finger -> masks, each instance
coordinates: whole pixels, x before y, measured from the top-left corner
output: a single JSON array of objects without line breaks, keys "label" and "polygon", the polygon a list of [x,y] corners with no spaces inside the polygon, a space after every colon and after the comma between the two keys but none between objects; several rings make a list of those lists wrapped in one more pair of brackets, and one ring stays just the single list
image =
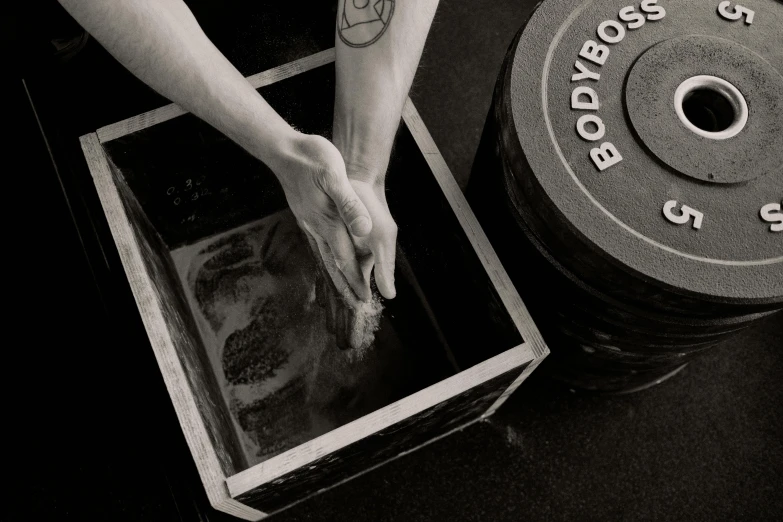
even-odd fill
[{"label": "finger", "polygon": [[379,291],[384,298],[391,299],[396,296],[395,279],[394,274],[395,268],[396,246],[396,233],[390,235],[377,243],[373,249],[375,260],[375,280]]},{"label": "finger", "polygon": [[354,338],[352,334],[354,330],[353,326],[355,322],[356,308],[349,306],[340,306],[337,311],[336,316],[336,324],[335,339],[337,347],[342,351],[359,348]]},{"label": "finger", "polygon": [[360,237],[368,235],[372,228],[372,223],[369,212],[351,185],[346,174],[343,172],[339,174],[329,174],[323,184],[323,189],[335,204],[342,219],[353,235]]},{"label": "finger", "polygon": [[367,282],[369,287],[369,284],[374,265],[374,257],[371,252],[364,254],[357,252],[357,257],[363,280]]},{"label": "finger", "polygon": [[334,227],[330,227],[328,234],[324,237],[331,251],[333,261],[337,268],[342,274],[352,290],[359,299],[363,301],[368,301],[371,297],[371,292],[369,282],[369,273],[366,278],[360,267],[351,238],[344,226]]},{"label": "finger", "polygon": [[[326,256],[332,256],[331,252],[325,241],[310,232],[308,227],[304,224],[305,233],[313,255],[318,257],[316,270],[317,270],[315,290],[316,294],[316,300],[319,306],[325,311],[327,319],[326,324],[330,333],[334,333],[334,325],[336,321],[336,303],[334,303],[335,292],[328,289],[325,285],[337,285],[332,278],[332,274],[326,270],[325,264],[322,260]],[[343,277],[338,271],[337,276]]]},{"label": "finger", "polygon": [[[320,257],[321,271],[328,273],[328,278],[340,294],[350,286],[345,277],[337,267],[332,251],[327,242],[319,236],[313,235]],[[329,294],[334,293],[329,291]]]},{"label": "finger", "polygon": [[[326,270],[326,263],[322,263],[319,272],[324,275],[320,278],[326,285],[333,284],[332,275],[340,279],[340,283],[333,283],[338,287],[338,292],[327,290],[320,298],[319,303],[326,313],[327,319],[326,323],[328,331],[334,335],[337,347],[341,350],[357,349],[359,345],[352,332],[354,331],[353,325],[356,321],[355,317],[357,312],[354,307],[342,305],[339,301],[343,288],[347,290],[348,286],[342,273],[336,270],[336,264],[333,270]],[[325,241],[319,237],[308,232],[309,228],[305,227],[306,235],[314,254],[321,257],[331,259],[333,256],[329,247]],[[324,285],[316,284],[316,293]],[[366,279],[369,281],[369,271]]]},{"label": "finger", "polygon": [[361,266],[355,252],[353,244],[347,231],[341,226],[331,231],[327,228],[325,238],[314,232],[306,222],[302,221],[301,225],[306,232],[312,248],[314,242],[322,261],[323,267],[328,274],[339,294],[346,292],[353,293],[365,302],[371,298],[371,293],[369,281],[370,272],[368,267]]}]

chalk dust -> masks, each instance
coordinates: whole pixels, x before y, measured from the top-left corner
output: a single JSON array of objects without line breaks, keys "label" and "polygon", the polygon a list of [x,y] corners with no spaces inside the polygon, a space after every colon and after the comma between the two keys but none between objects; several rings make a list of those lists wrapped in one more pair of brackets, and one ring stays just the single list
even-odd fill
[{"label": "chalk dust", "polygon": [[[212,365],[250,464],[254,464],[313,438],[389,403],[390,383],[382,375],[401,363],[399,340],[382,316],[380,300],[376,297],[353,321],[368,321],[358,326],[364,338],[349,341],[363,350],[339,350],[332,314],[317,283],[323,276],[293,215],[287,210],[173,251],[172,257]],[[379,329],[380,340],[375,341],[375,332]]]}]

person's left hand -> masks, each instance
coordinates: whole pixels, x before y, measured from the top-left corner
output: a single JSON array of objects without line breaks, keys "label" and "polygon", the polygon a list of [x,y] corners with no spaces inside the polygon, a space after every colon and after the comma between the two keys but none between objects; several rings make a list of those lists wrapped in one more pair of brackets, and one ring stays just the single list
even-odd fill
[{"label": "person's left hand", "polygon": [[372,223],[372,228],[369,234],[362,237],[351,235],[362,272],[368,285],[371,271],[374,270],[376,284],[379,291],[384,298],[391,299],[395,297],[396,293],[394,282],[394,277],[397,233],[398,228],[390,213],[386,199],[383,180],[365,180],[352,176],[351,167],[346,164],[349,180],[356,193],[369,212]]}]

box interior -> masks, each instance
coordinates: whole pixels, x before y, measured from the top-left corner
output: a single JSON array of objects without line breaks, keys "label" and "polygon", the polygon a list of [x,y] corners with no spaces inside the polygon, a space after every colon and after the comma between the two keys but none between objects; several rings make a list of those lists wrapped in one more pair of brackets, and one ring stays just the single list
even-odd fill
[{"label": "box interior", "polygon": [[[363,356],[337,348],[318,301],[312,299],[314,259],[286,204],[284,194],[270,170],[208,125],[188,114],[104,143],[114,179],[168,321],[178,353],[227,477],[418,391],[522,343],[522,339],[407,127],[401,124],[387,175],[387,199],[399,229],[396,277],[397,297],[386,302],[376,340]],[[334,65],[329,64],[259,89],[267,101],[298,130],[330,137],[334,92]]]}]

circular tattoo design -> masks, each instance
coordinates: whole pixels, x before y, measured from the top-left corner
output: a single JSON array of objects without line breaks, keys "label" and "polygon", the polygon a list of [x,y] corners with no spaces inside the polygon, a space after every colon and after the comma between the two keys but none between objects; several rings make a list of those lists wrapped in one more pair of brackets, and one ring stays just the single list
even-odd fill
[{"label": "circular tattoo design", "polygon": [[338,33],[342,41],[347,45],[353,47],[365,47],[371,45],[383,35],[387,28],[393,15],[395,0],[341,0],[343,4],[342,14],[338,22]]}]

